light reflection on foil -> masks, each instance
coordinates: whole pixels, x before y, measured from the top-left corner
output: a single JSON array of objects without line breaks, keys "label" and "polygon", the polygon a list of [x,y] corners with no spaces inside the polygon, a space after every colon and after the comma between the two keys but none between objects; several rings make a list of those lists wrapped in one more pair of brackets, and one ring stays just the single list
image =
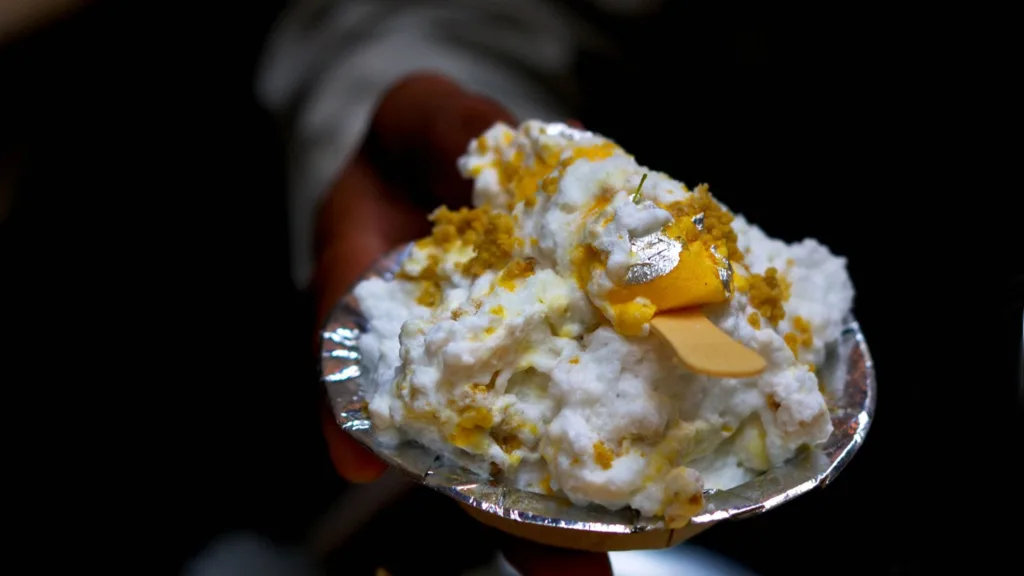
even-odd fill
[{"label": "light reflection on foil", "polygon": [[715,245],[711,245],[710,249],[717,262],[717,270],[719,278],[723,286],[724,291],[727,297],[731,296],[732,288],[732,281],[733,271],[730,260],[719,253]]},{"label": "light reflection on foil", "polygon": [[705,214],[702,212],[692,217],[692,223],[696,226],[697,230],[703,232],[704,228],[704,224]]},{"label": "light reflection on foil", "polygon": [[[830,397],[834,433],[822,446],[802,451],[784,465],[770,470],[748,482],[727,490],[705,491],[706,509],[684,528],[668,530],[660,519],[643,517],[630,510],[612,511],[599,506],[575,506],[563,499],[510,488],[468,467],[468,463],[453,462],[416,443],[406,442],[393,447],[378,440],[371,425],[361,390],[362,374],[371,372],[361,370],[357,338],[367,323],[350,293],[340,301],[329,317],[322,338],[321,373],[339,425],[386,462],[412,476],[415,480],[460,502],[466,506],[518,524],[563,529],[578,535],[594,534],[604,546],[620,549],[651,549],[668,547],[721,521],[743,518],[768,511],[814,488],[830,483],[845,467],[864,440],[872,422],[876,393],[875,375],[869,350],[856,320],[848,316],[838,342],[829,346],[827,358],[817,371],[822,379],[841,379],[846,382],[838,396]],[[394,272],[411,247],[407,244],[379,261],[363,278],[382,277]],[[353,354],[333,354],[337,350],[346,350]]]},{"label": "light reflection on foil", "polygon": [[633,285],[649,282],[671,271],[679,263],[680,255],[683,245],[680,241],[670,238],[659,232],[641,237],[631,238],[630,242],[632,250],[639,262],[630,266],[625,279],[626,284]]}]

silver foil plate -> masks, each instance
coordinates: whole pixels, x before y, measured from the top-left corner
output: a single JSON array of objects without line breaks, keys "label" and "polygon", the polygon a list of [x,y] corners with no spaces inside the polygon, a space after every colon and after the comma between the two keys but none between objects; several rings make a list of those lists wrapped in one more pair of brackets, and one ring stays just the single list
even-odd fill
[{"label": "silver foil plate", "polygon": [[[856,320],[848,316],[838,341],[829,346],[826,360],[817,370],[827,389],[840,389],[839,393],[829,398],[834,432],[823,445],[801,451],[792,460],[730,490],[705,490],[706,509],[681,529],[667,529],[662,519],[645,517],[630,509],[613,511],[597,505],[577,506],[562,498],[533,493],[513,488],[473,471],[412,441],[394,447],[377,442],[362,392],[364,374],[370,374],[361,361],[359,338],[368,325],[351,291],[334,307],[322,331],[321,374],[339,426],[386,462],[409,475],[419,483],[453,498],[478,519],[517,535],[548,543],[588,549],[623,550],[669,547],[721,521],[744,518],[768,511],[836,478],[864,441],[874,414],[876,395],[875,375],[868,346]],[[389,253],[360,279],[375,277],[391,280],[411,247],[411,243]],[[842,380],[842,387],[830,385]]]}]

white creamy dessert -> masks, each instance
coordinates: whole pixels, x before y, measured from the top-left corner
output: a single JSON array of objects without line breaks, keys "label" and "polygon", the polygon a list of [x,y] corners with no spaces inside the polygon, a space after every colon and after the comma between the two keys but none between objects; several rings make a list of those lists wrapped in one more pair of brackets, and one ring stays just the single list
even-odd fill
[{"label": "white creamy dessert", "polygon": [[[787,245],[716,203],[703,185],[692,190],[665,175],[645,168],[608,138],[562,125],[528,121],[515,128],[498,123],[469,145],[458,166],[463,175],[474,180],[473,209],[435,211],[433,235],[416,243],[396,280],[368,279],[354,289],[370,329],[359,339],[365,365],[370,368],[365,392],[373,425],[385,442],[417,441],[528,491],[561,495],[580,505],[594,503],[613,509],[628,506],[678,527],[703,509],[703,489],[732,487],[792,457],[799,447],[824,442],[833,431],[824,391],[815,373],[829,343],[838,337],[854,295],[844,260],[813,239]],[[764,356],[767,369],[754,378],[720,378],[693,373],[677,360],[671,348],[650,332],[649,322],[666,294],[681,284],[703,307],[708,317],[733,338]],[[638,259],[629,241],[658,232],[683,241],[684,249],[672,287],[630,286],[625,278]],[[718,281],[716,266],[732,263],[732,278]]]}]

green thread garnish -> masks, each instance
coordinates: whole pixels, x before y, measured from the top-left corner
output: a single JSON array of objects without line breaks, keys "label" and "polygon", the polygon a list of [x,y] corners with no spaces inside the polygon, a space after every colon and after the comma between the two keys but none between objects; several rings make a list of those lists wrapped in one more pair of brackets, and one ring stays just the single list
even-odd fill
[{"label": "green thread garnish", "polygon": [[640,193],[643,185],[648,175],[646,172],[642,177],[638,186],[636,190],[632,196],[633,203],[639,205],[643,198]]}]

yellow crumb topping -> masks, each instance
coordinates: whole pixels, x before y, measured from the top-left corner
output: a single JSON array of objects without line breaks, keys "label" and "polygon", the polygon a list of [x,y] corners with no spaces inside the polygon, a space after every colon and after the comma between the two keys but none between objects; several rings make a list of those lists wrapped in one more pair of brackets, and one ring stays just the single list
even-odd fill
[{"label": "yellow crumb topping", "polygon": [[787,332],[784,336],[784,340],[787,346],[793,352],[794,356],[798,356],[798,349],[800,342],[800,336],[794,332]]},{"label": "yellow crumb topping", "polygon": [[509,158],[499,158],[496,167],[500,185],[512,193],[509,209],[520,203],[530,208],[536,204],[537,194],[540,190],[549,195],[556,191],[564,170],[577,160],[584,159],[594,161],[610,157],[621,149],[613,143],[606,142],[598,144],[573,148],[566,158],[561,158],[564,148],[546,145],[528,159],[522,150],[518,150]]},{"label": "yellow crumb topping", "polygon": [[749,293],[749,278],[744,275],[734,271],[733,280],[733,284],[736,291],[742,293]]},{"label": "yellow crumb topping", "polygon": [[551,479],[550,475],[545,475],[541,480],[539,484],[541,489],[543,490],[545,494],[552,495],[555,493],[551,486]]},{"label": "yellow crumb topping", "polygon": [[420,291],[416,299],[417,304],[427,307],[434,307],[440,304],[442,300],[442,291],[438,282],[434,281],[423,281]]},{"label": "yellow crumb topping", "polygon": [[573,251],[571,257],[571,266],[577,283],[580,288],[585,291],[595,268],[600,268],[605,266],[605,261],[606,255],[587,243],[576,247]]},{"label": "yellow crumb topping", "polygon": [[573,356],[575,357],[570,358],[568,362],[571,364],[575,365],[579,364],[580,360],[578,356]]},{"label": "yellow crumb topping", "polygon": [[[515,236],[515,224],[511,215],[485,207],[470,209],[464,207],[454,212],[443,205],[428,217],[434,226],[430,236],[417,242],[417,246],[422,249],[436,247],[442,250],[449,250],[459,244],[473,248],[474,256],[462,266],[462,272],[471,277],[476,277],[489,270],[500,270],[511,260],[513,251],[523,242]],[[429,254],[427,267],[415,277],[422,279],[429,279],[438,275],[437,267],[440,263],[440,257],[435,254]]]},{"label": "yellow crumb topping", "polygon": [[794,328],[800,336],[800,345],[807,347],[811,347],[813,344],[813,334],[811,325],[807,320],[800,316],[795,316],[793,319],[793,326]]},{"label": "yellow crumb topping", "polygon": [[651,301],[644,298],[638,298],[624,303],[611,305],[612,312],[611,317],[612,325],[617,332],[625,336],[638,336],[643,334],[643,328],[654,316],[658,309]]},{"label": "yellow crumb topping", "polygon": [[501,449],[504,452],[511,455],[514,451],[522,447],[522,443],[518,435],[506,432],[495,434],[492,433],[492,437],[496,443]]},{"label": "yellow crumb topping", "polygon": [[761,329],[761,325],[760,316],[758,312],[753,312],[748,315],[747,320],[748,322],[754,329],[759,330]]},{"label": "yellow crumb topping", "polygon": [[522,259],[518,258],[511,261],[503,270],[499,276],[497,283],[501,287],[509,291],[514,291],[516,280],[528,278],[534,274],[535,268],[535,263],[533,259]]},{"label": "yellow crumb topping", "polygon": [[453,430],[448,437],[449,441],[456,446],[470,451],[477,452],[483,451],[486,447],[486,432],[494,423],[493,417],[489,409],[479,406],[472,406],[463,411]]},{"label": "yellow crumb topping", "polygon": [[606,446],[603,441],[598,441],[593,444],[594,456],[594,462],[606,470],[610,469],[616,457],[613,451]]},{"label": "yellow crumb topping", "polygon": [[[713,199],[706,184],[701,184],[694,190],[693,195],[682,201],[676,202],[663,207],[673,216],[674,222],[667,227],[666,233],[670,236],[683,239],[687,244],[702,241],[709,246],[714,246],[720,255],[734,262],[742,262],[744,257],[737,245],[737,236],[732,227],[734,216]],[[696,216],[703,213],[703,231],[699,230],[692,220]]]},{"label": "yellow crumb topping", "polygon": [[788,299],[788,284],[784,278],[779,275],[776,268],[770,267],[765,271],[764,275],[756,274],[751,275],[749,279],[749,301],[751,306],[758,310],[761,315],[773,325],[784,319],[786,314],[783,305]]},{"label": "yellow crumb topping", "polygon": [[505,309],[500,304],[493,306],[490,310],[490,314],[503,318],[505,315]]}]

